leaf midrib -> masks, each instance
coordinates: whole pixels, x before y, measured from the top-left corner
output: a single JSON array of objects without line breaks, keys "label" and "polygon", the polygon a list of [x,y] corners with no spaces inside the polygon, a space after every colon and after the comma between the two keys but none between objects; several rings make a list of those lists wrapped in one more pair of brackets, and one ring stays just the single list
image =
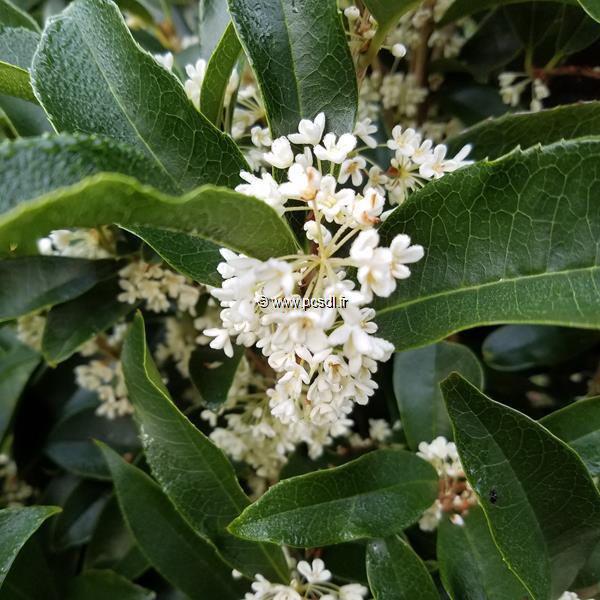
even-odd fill
[{"label": "leaf midrib", "polygon": [[498,286],[548,277],[563,276],[567,276],[572,273],[592,272],[600,269],[600,265],[593,265],[593,266],[552,272],[546,271],[542,273],[506,278],[482,284],[441,291],[430,295],[416,297],[404,302],[387,306],[377,310],[377,316],[398,310],[404,309],[414,304],[417,304],[438,298],[476,291],[482,289]]}]

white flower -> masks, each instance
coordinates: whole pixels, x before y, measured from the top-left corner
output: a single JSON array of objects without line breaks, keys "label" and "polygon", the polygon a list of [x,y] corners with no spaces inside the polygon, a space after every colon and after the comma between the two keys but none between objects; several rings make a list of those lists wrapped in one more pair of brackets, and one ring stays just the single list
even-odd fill
[{"label": "white flower", "polygon": [[286,296],[291,294],[295,284],[296,278],[289,263],[278,259],[271,258],[261,264],[257,271],[256,276],[257,280],[263,281],[263,294],[269,298],[273,298],[281,295]]},{"label": "white flower", "polygon": [[364,191],[364,196],[357,195],[352,208],[352,214],[357,223],[362,226],[370,227],[379,222],[379,217],[383,211],[385,199],[376,189],[368,188]]},{"label": "white flower", "polygon": [[436,146],[430,158],[421,164],[419,171],[420,175],[428,179],[439,179],[447,172],[451,172],[471,162],[463,160],[467,156],[471,149],[470,145],[464,146],[454,159],[446,159],[447,147],[442,144]]},{"label": "white flower", "polygon": [[314,152],[318,159],[332,162],[336,164],[341,164],[352,150],[356,147],[357,139],[351,134],[344,134],[336,141],[336,135],[332,133],[327,133],[323,140],[323,145],[319,145],[315,147]]},{"label": "white flower", "polygon": [[297,566],[298,572],[310,583],[318,583],[327,581],[331,579],[331,572],[325,568],[324,562],[320,559],[314,559],[311,566],[307,561],[300,561]]},{"label": "white flower", "polygon": [[205,59],[200,59],[194,64],[196,65],[190,64],[185,67],[188,78],[184,85],[187,96],[192,102],[197,109],[199,109],[200,103],[200,96],[202,84],[205,76],[207,63]]},{"label": "white flower", "polygon": [[401,126],[398,125],[393,128],[392,133],[392,139],[388,140],[387,145],[391,150],[395,150],[398,157],[403,156],[409,157],[413,155],[415,151],[418,147],[421,141],[421,135],[417,133],[414,129],[410,128],[403,131]]},{"label": "white flower", "polygon": [[390,246],[392,257],[391,271],[394,278],[399,279],[404,279],[410,277],[410,269],[404,265],[417,262],[423,258],[424,254],[424,250],[422,246],[418,245],[410,245],[411,241],[410,237],[404,234],[397,234],[394,238]]},{"label": "white flower", "polygon": [[339,600],[363,600],[369,593],[368,589],[364,586],[356,583],[352,583],[340,587],[338,591]]},{"label": "white flower", "polygon": [[357,122],[354,131],[354,135],[359,138],[370,148],[377,148],[377,142],[375,138],[370,135],[377,132],[377,126],[373,124],[371,118],[366,118]]},{"label": "white flower", "polygon": [[362,170],[366,168],[366,162],[364,158],[358,155],[357,157],[345,160],[342,164],[340,173],[338,180],[340,184],[345,184],[350,177],[353,185],[357,186],[361,185],[363,178]]},{"label": "white flower", "polygon": [[386,420],[382,419],[369,419],[369,437],[373,440],[377,441],[382,442],[386,441],[392,434],[391,428]]},{"label": "white flower", "polygon": [[566,591],[557,599],[560,600],[581,600],[579,596],[576,593],[568,591]]},{"label": "white flower", "polygon": [[268,128],[263,128],[257,125],[251,128],[251,140],[253,144],[257,147],[270,147],[272,144],[272,139]]},{"label": "white flower", "polygon": [[280,137],[273,141],[271,148],[271,152],[269,152],[264,155],[264,160],[276,168],[282,169],[286,169],[292,165],[294,161],[294,157],[289,140],[285,137]]},{"label": "white flower", "polygon": [[394,57],[398,58],[402,58],[407,55],[407,50],[405,46],[401,43],[397,43],[392,46],[391,52]]},{"label": "white flower", "polygon": [[325,126],[325,114],[321,111],[313,121],[306,119],[301,120],[298,127],[299,133],[288,135],[288,139],[294,144],[303,145],[309,145],[316,146],[321,141]]},{"label": "white flower", "polygon": [[230,338],[227,330],[218,328],[204,329],[203,334],[209,337],[215,338],[208,344],[215,349],[223,349],[226,355],[231,358],[234,353]]},{"label": "white flower", "polygon": [[332,238],[331,234],[327,228],[321,224],[317,224],[315,221],[311,220],[304,223],[303,229],[306,233],[306,236],[308,240],[319,242],[319,234],[321,238],[324,245],[328,245]]},{"label": "white flower", "polygon": [[433,531],[436,529],[442,518],[442,512],[441,505],[439,500],[435,500],[434,504],[424,512],[421,518],[418,523],[421,530],[428,532]]},{"label": "white flower", "polygon": [[316,169],[311,166],[304,167],[297,162],[288,169],[288,181],[280,185],[279,192],[287,198],[307,201],[313,200],[316,196],[321,184],[321,173]]},{"label": "white flower", "polygon": [[259,178],[248,172],[242,171],[239,176],[248,183],[246,184],[240,184],[235,189],[242,194],[255,197],[263,201],[276,210],[279,215],[284,214],[284,198],[280,192],[278,184],[269,173],[265,173]]},{"label": "white flower", "polygon": [[170,52],[162,54],[155,54],[154,57],[157,62],[164,68],[171,73],[174,63],[174,55]]},{"label": "white flower", "polygon": [[368,180],[367,187],[373,188],[377,190],[380,194],[384,194],[385,190],[384,189],[385,184],[388,182],[388,178],[383,172],[381,168],[377,166],[373,166],[369,169],[368,176]]},{"label": "white flower", "polygon": [[330,175],[326,175],[321,181],[320,189],[315,200],[317,208],[321,211],[327,221],[330,222],[334,221],[341,222],[343,216],[354,200],[354,191],[346,188],[336,191],[337,184],[335,178]]},{"label": "white flower", "polygon": [[349,6],[351,7],[347,7],[344,11],[344,14],[347,18],[351,22],[356,20],[360,18],[360,10],[355,6]]}]

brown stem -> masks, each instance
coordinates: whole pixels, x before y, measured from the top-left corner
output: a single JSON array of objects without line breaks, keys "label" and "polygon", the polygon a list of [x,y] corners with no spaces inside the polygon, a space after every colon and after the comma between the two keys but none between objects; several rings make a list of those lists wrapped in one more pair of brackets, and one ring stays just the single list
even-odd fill
[{"label": "brown stem", "polygon": [[[429,45],[429,41],[435,26],[433,18],[433,9],[435,5],[435,0],[427,0],[423,3],[422,10],[430,10],[430,16],[421,28],[419,36],[419,44],[415,50],[411,64],[411,72],[415,77],[415,82],[418,87],[428,88],[429,62],[431,51]],[[427,97],[419,106],[417,114],[417,121],[420,126],[426,120],[428,111],[428,102]]]},{"label": "brown stem", "polygon": [[533,77],[545,80],[558,76],[573,76],[590,78],[595,79],[600,79],[600,69],[592,67],[572,65],[562,66],[547,70],[541,69],[533,69]]}]

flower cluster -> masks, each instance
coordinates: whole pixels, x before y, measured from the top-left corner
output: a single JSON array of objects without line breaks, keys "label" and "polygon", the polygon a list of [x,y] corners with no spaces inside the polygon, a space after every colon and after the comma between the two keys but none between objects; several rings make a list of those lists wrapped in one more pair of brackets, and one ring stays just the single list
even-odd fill
[{"label": "flower cluster", "polygon": [[463,515],[467,513],[469,508],[477,503],[476,495],[466,479],[455,444],[446,440],[443,436],[439,436],[430,443],[420,442],[418,455],[434,466],[440,478],[438,497],[433,504],[423,515],[419,522],[420,529],[424,531],[434,531],[441,520],[444,513],[449,514],[453,524],[463,525]]},{"label": "flower cluster", "polygon": [[301,560],[297,565],[294,579],[288,585],[271,583],[258,573],[252,585],[252,592],[247,592],[243,600],[364,600],[368,594],[368,589],[360,584],[353,583],[339,586],[332,582],[332,575],[321,559],[315,559],[310,563]]},{"label": "flower cluster", "polygon": [[9,507],[21,507],[34,493],[34,489],[25,482],[19,479],[16,464],[7,454],[0,454],[0,508]]},{"label": "flower cluster", "polygon": [[522,95],[531,85],[531,94],[530,111],[537,112],[543,109],[543,100],[550,96],[550,91],[546,84],[539,78],[532,79],[526,73],[516,72],[504,72],[499,75],[500,94],[504,103],[512,107],[516,107],[520,104]]},{"label": "flower cluster", "polygon": [[[372,379],[378,361],[387,361],[394,349],[389,342],[376,336],[375,311],[367,305],[376,297],[388,297],[396,290],[397,282],[411,275],[408,265],[421,259],[424,253],[422,246],[412,245],[408,235],[397,235],[388,246],[382,246],[375,227],[385,215],[386,189],[397,190],[396,175],[388,178],[379,171],[366,170],[366,159],[355,152],[357,141],[355,135],[325,133],[325,117],[321,113],[313,121],[301,120],[297,133],[274,140],[262,159],[276,169],[287,170],[287,178],[281,183],[264,170],[260,176],[242,172],[245,183],[237,187],[238,191],[261,199],[279,212],[302,211],[306,213],[304,229],[311,252],[260,261],[224,249],[220,252],[225,260],[217,267],[224,280],[222,287],[210,292],[220,301],[222,326],[205,329],[204,333],[214,338],[210,345],[233,355],[232,338],[240,345],[259,347],[275,374],[276,385],[268,391],[270,411],[286,425],[307,419],[321,426],[328,426],[333,436],[345,431],[352,423],[349,417],[355,403],[365,404],[378,386]],[[404,156],[420,161],[418,177],[436,178],[463,165],[467,148],[452,160],[445,159],[445,147],[431,148],[431,141],[422,142],[417,132],[396,128],[388,146],[397,153],[392,162],[400,167]],[[276,309],[272,305],[262,309],[256,302],[257,297],[278,298],[292,296],[344,300],[345,308]],[[358,286],[346,275],[349,269],[355,270]],[[397,202],[400,196],[397,191],[391,194]],[[305,147],[295,153],[292,145]],[[348,256],[340,255],[349,246]]]},{"label": "flower cluster", "polygon": [[114,238],[108,228],[86,229],[79,228],[70,230],[54,230],[47,237],[39,239],[37,243],[40,254],[90,259],[111,258],[114,254]]}]

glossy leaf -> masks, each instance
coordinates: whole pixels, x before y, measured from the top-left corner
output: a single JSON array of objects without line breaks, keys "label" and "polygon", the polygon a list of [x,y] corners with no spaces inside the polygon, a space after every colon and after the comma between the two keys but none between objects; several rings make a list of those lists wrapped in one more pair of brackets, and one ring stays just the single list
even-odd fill
[{"label": "glossy leaf", "polygon": [[118,266],[118,262],[113,260],[91,260],[53,256],[30,256],[0,260],[0,280],[3,284],[0,288],[0,321],[13,319],[22,315],[73,299],[81,295],[98,283],[114,274]]},{"label": "glossy leaf", "polygon": [[600,0],[579,0],[579,3],[583,8],[595,21],[600,22]]},{"label": "glossy leaf", "polygon": [[513,153],[499,161],[472,165],[429,184],[391,214],[380,229],[384,245],[400,232],[409,234],[413,242],[425,245],[426,257],[412,267],[412,277],[399,283],[397,291],[389,298],[376,301],[379,334],[396,345],[397,350],[420,346],[439,340],[456,331],[484,324],[505,323],[532,323],[562,325],[594,329],[600,327],[600,313],[597,309],[597,290],[600,286],[600,256],[595,249],[600,229],[600,204],[588,201],[595,194],[600,172],[600,140],[584,139]]},{"label": "glossy leaf", "polygon": [[578,453],[592,475],[600,475],[600,397],[581,399],[541,419],[540,423],[555,435],[568,444]]},{"label": "glossy leaf", "polygon": [[138,236],[161,256],[166,263],[179,272],[196,281],[210,285],[220,287],[222,280],[221,276],[216,270],[216,265],[223,260],[219,250],[221,246],[207,239],[191,234],[165,229],[137,226],[139,227],[129,227],[128,230]]},{"label": "glossy leaf", "polygon": [[227,89],[231,75],[242,52],[242,48],[232,23],[227,26],[222,37],[211,56],[207,66],[201,89],[201,111],[214,125],[219,126],[221,120]]},{"label": "glossy leaf", "polygon": [[[274,210],[261,201],[224,188],[205,186],[182,197],[167,196],[149,187],[140,186],[135,180],[114,173],[89,178],[76,185],[62,189],[21,204],[11,211],[0,214],[0,252],[16,247],[56,229],[75,227],[94,227],[113,223],[125,227],[149,226],[185,230],[212,242],[261,259],[292,253],[296,250],[296,242],[290,229]],[[260,229],[261,236],[254,235]]]},{"label": "glossy leaf", "polygon": [[33,18],[28,14],[9,0],[0,0],[0,24],[10,27],[20,27],[25,28],[39,33],[39,27]]},{"label": "glossy leaf", "polygon": [[394,392],[399,409],[402,427],[410,447],[416,451],[420,442],[430,442],[440,435],[450,439],[453,433],[441,393],[440,384],[449,374],[455,371],[460,373],[480,389],[483,385],[483,371],[477,358],[466,346],[448,342],[441,342],[437,344],[396,354],[394,358],[394,369],[393,376]]},{"label": "glossy leaf", "polygon": [[222,351],[214,350],[208,347],[199,347],[191,354],[189,366],[191,381],[200,393],[204,402],[212,410],[217,410],[227,399],[228,393],[245,350],[236,345],[233,358],[226,357]]},{"label": "glossy leaf", "polygon": [[143,318],[138,314],[125,341],[122,354],[123,368],[130,399],[135,408],[135,416],[140,426],[146,457],[153,473],[163,489],[178,510],[198,533],[209,538],[216,546],[221,556],[234,567],[250,577],[260,573],[269,578],[285,580],[287,576],[285,563],[280,549],[267,545],[250,543],[237,539],[226,531],[226,527],[249,503],[236,478],[233,467],[224,454],[183,415],[177,409],[172,402],[146,346]]},{"label": "glossy leaf", "polygon": [[301,547],[315,547],[371,537],[378,537],[400,531],[418,520],[424,510],[430,506],[437,495],[438,479],[435,470],[426,462],[415,455],[402,450],[377,450],[339,467],[319,471],[287,479],[275,485],[231,523],[229,530],[242,538],[267,541]]},{"label": "glossy leaf", "polygon": [[508,114],[497,118],[484,121],[468,129],[459,135],[448,140],[449,154],[457,152],[467,143],[474,145],[470,156],[475,159],[497,158],[520,146],[524,149],[540,144],[550,144],[561,140],[596,135],[600,135],[600,102],[589,102],[562,106],[533,113]]},{"label": "glossy leaf", "polygon": [[297,131],[299,121],[303,118],[313,119],[320,112],[325,112],[327,119],[326,130],[341,134],[353,131],[357,108],[357,85],[354,67],[335,0],[308,0],[291,2],[282,0],[229,0],[230,12],[241,42],[252,65],[262,92],[273,137],[277,137]]},{"label": "glossy leaf", "polygon": [[493,537],[506,563],[536,600],[548,600],[561,594],[573,580],[600,538],[600,496],[581,460],[574,451],[536,422],[515,410],[490,400],[457,374],[453,374],[441,385],[454,429],[457,448],[468,479],[477,494],[490,526]]},{"label": "glossy leaf", "polygon": [[42,351],[47,362],[56,364],[69,358],[83,344],[104,331],[135,309],[135,305],[121,302],[117,299],[117,295],[122,291],[116,278],[112,278],[95,286],[86,293],[68,302],[53,307],[48,313],[42,341]]},{"label": "glossy leaf", "polygon": [[542,366],[549,366],[571,359],[590,348],[600,341],[600,332],[558,327],[527,325],[510,325],[501,327],[493,331],[485,340],[482,347],[482,354],[486,363],[495,369],[505,371],[517,371]]},{"label": "glossy leaf", "polygon": [[0,511],[0,587],[1,587],[11,566],[19,552],[25,543],[42,524],[48,518],[61,511],[58,507],[46,506],[32,506],[23,508],[8,508]]},{"label": "glossy leaf", "polygon": [[108,598],[114,598],[120,600],[152,600],[156,598],[156,594],[137,585],[132,583],[123,577],[111,571],[105,570],[92,570],[87,571],[73,579],[69,586],[66,598],[66,600],[105,600]]},{"label": "glossy leaf", "polygon": [[[476,3],[471,0],[455,0],[444,14],[440,21],[440,25],[445,25],[456,20],[463,18],[484,10],[489,10],[501,6],[513,4],[518,4],[523,2],[523,0],[478,0]],[[555,2],[576,5],[578,0],[536,0],[540,2]]]},{"label": "glossy leaf", "polygon": [[506,565],[491,535],[484,513],[479,506],[474,506],[464,517],[464,525],[455,525],[448,518],[444,518],[438,527],[437,544],[437,555],[441,577],[445,588],[451,598],[459,600],[522,600],[532,597]]},{"label": "glossy leaf", "polygon": [[0,330],[0,444],[1,444],[9,428],[18,400],[30,377],[40,361],[40,355],[31,348],[19,342],[11,331],[5,328]]},{"label": "glossy leaf", "polygon": [[412,600],[416,598],[420,600],[438,600],[439,596],[434,583],[424,563],[405,540],[398,536],[393,536],[385,539],[381,539],[370,542],[367,548],[367,571],[370,587],[375,600]]},{"label": "glossy leaf", "polygon": [[365,0],[365,5],[377,21],[379,27],[383,27],[388,29],[396,23],[403,14],[414,8],[419,4],[420,0]]},{"label": "glossy leaf", "polygon": [[127,143],[149,157],[158,173],[171,185],[187,190],[206,183],[232,186],[239,181],[239,173],[245,166],[245,161],[232,139],[221,133],[190,104],[179,81],[134,42],[116,5],[108,0],[76,0],[60,15],[50,20],[45,29],[32,68],[32,80],[37,96],[58,131],[64,131],[102,134]]},{"label": "glossy leaf", "polygon": [[97,526],[86,549],[85,564],[85,569],[109,569],[129,579],[136,579],[150,566],[147,559],[141,552],[122,515],[117,499],[113,495],[105,506],[99,518]]},{"label": "glossy leaf", "polygon": [[0,93],[6,95],[24,99],[30,101],[35,102],[35,97],[31,88],[29,75],[27,71],[19,67],[0,61]]},{"label": "glossy leaf", "polygon": [[180,589],[192,599],[215,598],[236,600],[241,597],[245,583],[235,581],[231,575],[231,569],[222,562],[212,545],[195,533],[154,481],[142,471],[126,462],[107,446],[100,446],[112,475],[118,499],[126,522],[137,542],[140,549],[159,573],[176,588]]}]

